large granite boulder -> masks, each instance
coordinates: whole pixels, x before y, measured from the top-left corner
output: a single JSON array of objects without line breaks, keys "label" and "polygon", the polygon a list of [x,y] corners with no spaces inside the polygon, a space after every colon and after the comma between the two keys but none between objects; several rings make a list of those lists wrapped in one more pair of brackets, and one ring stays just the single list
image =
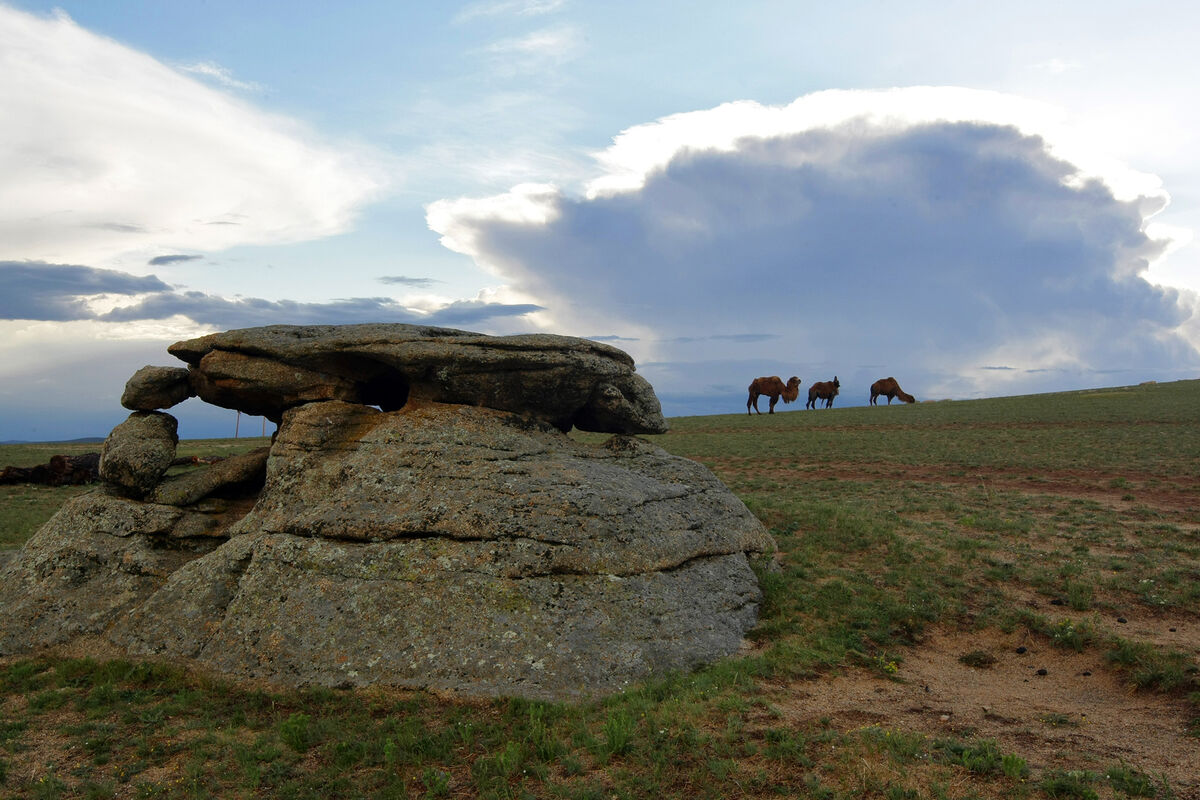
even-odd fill
[{"label": "large granite boulder", "polygon": [[[269,448],[178,474],[163,474],[163,450],[174,454],[174,419],[159,412],[137,411],[111,435],[105,449],[129,451],[141,435],[155,445],[100,472],[109,485],[70,502],[0,572],[0,655],[97,636],[128,654],[172,657],[232,675],[292,685],[429,687],[474,694],[560,699],[611,691],[664,670],[690,668],[736,652],[756,618],[760,595],[751,560],[775,548],[764,528],[706,468],[622,431],[665,428],[656,399],[621,351],[564,337],[488,337],[456,331],[383,325],[236,331],[173,346],[191,364],[189,381],[201,397],[277,414],[281,424]],[[603,445],[580,443],[562,431],[580,423],[618,432]],[[543,395],[556,381],[562,385],[555,401]]]},{"label": "large granite boulder", "polygon": [[667,427],[651,385],[635,373],[632,359],[620,349],[585,339],[545,334],[494,337],[460,330],[401,324],[364,324],[341,326],[274,326],[228,331],[173,344],[168,351],[190,365],[192,387],[204,401],[279,421],[284,410],[316,400],[340,400],[376,406],[386,411],[401,409],[409,400],[474,405],[532,415],[566,431],[573,426],[584,430],[617,433],[664,433]]},{"label": "large granite boulder", "polygon": [[233,527],[231,543],[177,571],[156,594],[115,626],[111,638],[130,652],[188,657],[225,671],[294,684],[359,685],[375,683],[550,698],[609,691],[656,672],[704,663],[736,651],[755,618],[760,593],[746,554],[773,549],[771,539],[744,506],[704,467],[634,438],[616,437],[603,447],[583,446],[553,430],[495,410],[435,404],[388,413],[351,403],[312,403],[287,412],[271,454],[266,485],[255,508]]}]

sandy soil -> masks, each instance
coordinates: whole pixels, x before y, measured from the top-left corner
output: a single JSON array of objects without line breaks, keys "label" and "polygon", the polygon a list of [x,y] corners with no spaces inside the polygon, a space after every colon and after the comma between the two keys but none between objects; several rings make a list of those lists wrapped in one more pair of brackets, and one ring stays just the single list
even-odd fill
[{"label": "sandy soil", "polygon": [[[1122,763],[1154,778],[1165,778],[1181,800],[1200,799],[1200,739],[1186,734],[1187,710],[1184,701],[1147,692],[1134,692],[1106,666],[1100,653],[1064,651],[1023,633],[1006,634],[991,630],[977,633],[933,631],[916,647],[908,650],[895,680],[858,673],[776,687],[769,699],[789,721],[801,726],[823,719],[841,731],[871,725],[934,736],[974,737],[997,740],[1002,750],[1023,756],[1035,773],[1048,768],[1101,770]],[[1177,628],[1176,637],[1191,636],[1190,646],[1200,648],[1200,632],[1194,622],[1163,620],[1157,625]],[[997,659],[989,668],[970,667],[958,661],[961,655],[983,650]]]},{"label": "sandy soil", "polygon": [[[1185,698],[1132,689],[1125,678],[1107,665],[1099,649],[1077,654],[1024,631],[1007,634],[997,630],[965,632],[934,628],[906,652],[894,680],[857,670],[840,676],[773,687],[769,701],[793,724],[803,725],[825,720],[839,731],[872,726],[936,736],[974,737],[997,740],[1002,750],[1024,756],[1035,774],[1046,769],[1084,769],[1098,772],[1121,763],[1158,780],[1166,779],[1179,800],[1200,800],[1200,739],[1186,733],[1191,711]],[[1166,481],[1152,476],[1112,475],[1082,469],[1029,475],[1028,471],[908,467],[898,476],[894,467],[846,463],[823,465],[822,476],[852,480],[891,478],[944,485],[977,485],[1029,494],[1086,499],[1113,508],[1148,507],[1161,512],[1182,530],[1193,531],[1200,502],[1200,479],[1181,475]],[[1095,619],[1101,635],[1111,634],[1188,653],[1200,662],[1200,611],[1161,613],[1145,607],[1129,606],[1119,618],[1102,615]],[[1017,584],[1005,589],[1013,600],[1053,619],[1061,612],[1044,596]],[[959,657],[982,650],[996,660],[988,667],[972,667],[961,662]],[[776,468],[793,474],[804,465],[782,461]],[[753,466],[759,476],[773,467],[761,461]]]}]

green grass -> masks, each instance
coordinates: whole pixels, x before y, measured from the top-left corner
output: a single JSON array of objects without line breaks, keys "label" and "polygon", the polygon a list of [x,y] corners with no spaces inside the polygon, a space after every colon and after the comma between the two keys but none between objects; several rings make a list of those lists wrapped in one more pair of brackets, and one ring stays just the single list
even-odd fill
[{"label": "green grass", "polygon": [[[838,728],[830,720],[790,718],[778,704],[789,688],[841,673],[902,682],[928,631],[1021,630],[1039,644],[1069,652],[1095,652],[1132,690],[1174,697],[1200,737],[1200,670],[1193,656],[1139,640],[1111,622],[1118,616],[1194,618],[1200,596],[1200,381],[1015,398],[676,419],[658,445],[708,465],[770,529],[780,547],[778,568],[756,565],[765,597],[752,653],[690,673],[661,676],[610,698],[574,705],[508,700],[460,701],[400,690],[280,691],[242,686],[165,665],[42,657],[0,660],[0,797],[493,797],[497,798],[774,797],[874,798],[1174,796],[1169,782],[1119,763],[1101,771],[1035,768],[1030,754],[966,732],[951,736],[883,727]],[[71,492],[0,496],[0,547],[17,547]],[[182,442],[181,454],[228,454],[262,444],[261,440]],[[1031,732],[1073,729],[1083,721],[1065,710],[1030,718]],[[984,675],[994,663],[994,652],[964,647],[960,661]],[[52,453],[0,449],[0,463],[40,463]],[[587,443],[605,437],[573,433]]]}]

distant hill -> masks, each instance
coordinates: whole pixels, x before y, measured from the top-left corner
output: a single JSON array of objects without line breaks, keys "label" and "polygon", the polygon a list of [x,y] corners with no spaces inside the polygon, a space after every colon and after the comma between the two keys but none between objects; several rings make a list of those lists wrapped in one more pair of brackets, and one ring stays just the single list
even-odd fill
[{"label": "distant hill", "polygon": [[28,440],[8,440],[0,441],[0,445],[33,444],[61,443],[64,444],[78,444],[103,443],[106,437],[81,437],[79,438],[64,440],[56,440],[52,442],[35,442]]}]

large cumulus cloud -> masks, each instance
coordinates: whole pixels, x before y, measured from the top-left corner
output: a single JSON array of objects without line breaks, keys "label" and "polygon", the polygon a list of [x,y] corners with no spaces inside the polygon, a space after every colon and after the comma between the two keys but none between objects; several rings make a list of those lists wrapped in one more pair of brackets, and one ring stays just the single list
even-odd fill
[{"label": "large cumulus cloud", "polygon": [[[1166,246],[1146,233],[1147,220],[1166,202],[1161,193],[1118,199],[1109,184],[1060,157],[1043,138],[998,121],[896,121],[853,116],[800,130],[742,135],[719,146],[692,147],[678,140],[666,159],[615,190],[573,196],[551,187],[520,187],[504,197],[434,204],[428,219],[449,246],[467,253],[546,306],[557,325],[634,335],[642,341],[628,348],[647,361],[661,395],[692,403],[678,410],[702,410],[688,394],[719,396],[753,377],[751,365],[781,373],[804,372],[805,383],[838,375],[865,383],[892,371],[928,395],[960,396],[1014,389],[1045,390],[1076,387],[1106,377],[1192,377],[1200,362],[1196,348],[1176,332],[1188,314],[1175,291],[1156,287],[1139,277]],[[778,339],[749,343],[730,337],[750,333],[775,333]]]}]

